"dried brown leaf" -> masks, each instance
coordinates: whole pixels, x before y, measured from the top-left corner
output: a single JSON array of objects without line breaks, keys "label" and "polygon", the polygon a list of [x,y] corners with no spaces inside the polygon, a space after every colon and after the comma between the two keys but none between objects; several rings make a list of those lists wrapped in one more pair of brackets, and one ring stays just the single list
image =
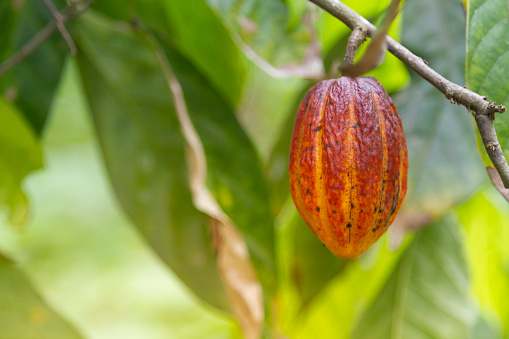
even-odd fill
[{"label": "dried brown leaf", "polygon": [[363,56],[358,62],[351,66],[344,67],[342,70],[343,75],[353,77],[357,77],[370,71],[380,65],[384,60],[387,48],[386,35],[391,24],[394,20],[398,13],[400,0],[392,0],[389,6],[387,17],[383,26],[373,36]]},{"label": "dried brown leaf", "polygon": [[245,339],[255,339],[260,338],[262,330],[262,325],[264,317],[263,298],[263,294],[262,289],[250,260],[247,246],[238,231],[230,224],[222,223],[216,219],[210,218],[217,258],[217,264],[221,273],[234,313],[242,329]]},{"label": "dried brown leaf", "polygon": [[263,329],[264,311],[262,287],[258,280],[249,255],[247,247],[243,239],[236,229],[233,223],[223,211],[206,185],[207,173],[206,157],[203,145],[189,115],[181,86],[174,74],[164,52],[155,39],[151,39],[174,101],[176,112],[187,147],[186,154],[188,166],[190,186],[195,207],[210,217],[211,229],[217,256],[217,265],[229,297],[233,312],[241,327],[244,337],[248,339],[256,339],[260,337]]},{"label": "dried brown leaf", "polygon": [[500,176],[497,170],[493,167],[486,167],[486,169],[491,180],[494,185],[497,189],[508,202],[509,202],[509,189],[505,188]]}]

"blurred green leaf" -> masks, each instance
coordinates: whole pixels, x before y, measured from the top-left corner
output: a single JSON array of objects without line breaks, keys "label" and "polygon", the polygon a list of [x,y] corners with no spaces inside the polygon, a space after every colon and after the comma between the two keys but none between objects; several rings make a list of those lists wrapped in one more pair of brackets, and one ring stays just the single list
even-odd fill
[{"label": "blurred green leaf", "polygon": [[0,203],[0,207],[4,208],[6,204],[11,223],[18,225],[22,224],[26,219],[28,211],[28,205],[27,200],[20,186],[22,181],[26,175],[33,171],[42,167],[42,155],[40,145],[33,132],[17,109],[12,105],[0,98]]},{"label": "blurred green leaf", "polygon": [[[467,7],[468,11],[466,71],[467,84],[468,88],[477,93],[488,97],[488,99],[497,103],[509,107],[509,81],[507,81],[507,75],[509,71],[509,39],[507,33],[509,29],[509,7],[506,0],[470,0]],[[509,157],[509,118],[506,114],[502,115],[498,114],[495,120],[495,126],[500,144],[506,157]],[[478,135],[480,152],[485,166],[493,166]]]},{"label": "blurred green leaf", "polygon": [[28,280],[15,264],[0,254],[0,338],[29,339],[68,339],[81,338],[81,335],[71,326],[67,323],[46,304],[34,290]]},{"label": "blurred green leaf", "polygon": [[302,3],[298,4],[296,0],[292,0],[297,7],[292,6],[294,13],[289,13],[288,5],[285,0],[260,1],[256,0],[232,0],[228,1],[214,0],[205,0],[212,7],[223,20],[233,36],[244,44],[252,51],[275,67],[279,67],[300,64],[304,62],[312,40],[311,29],[312,25],[309,19],[300,18],[300,24],[296,25],[290,24],[300,16]]},{"label": "blurred green leaf", "polygon": [[154,53],[140,36],[132,33],[129,26],[119,27],[104,19],[89,12],[75,23],[74,35],[80,49],[77,60],[106,163],[113,185],[121,204],[139,229],[160,256],[189,287],[199,297],[220,308],[227,309],[227,300],[217,269],[210,236],[208,230],[208,217],[193,206],[189,189],[184,150],[185,146],[166,83]]},{"label": "blurred green leaf", "polygon": [[494,187],[489,187],[457,209],[459,218],[466,231],[465,243],[468,249],[469,267],[472,274],[472,289],[478,299],[482,312],[503,331],[506,337],[509,333],[509,305],[508,301],[509,281],[509,252],[506,247],[509,242],[509,212],[507,208],[507,201],[495,191]]},{"label": "blurred green leaf", "polygon": [[308,307],[312,300],[330,280],[345,268],[349,261],[346,259],[335,257],[325,245],[312,233],[296,210],[290,198],[287,205],[285,213],[289,213],[290,217],[282,229],[278,234],[281,239],[281,245],[284,249],[280,255],[283,255],[284,269],[288,277],[289,282],[296,291],[298,302],[298,307],[297,311],[301,312]]},{"label": "blurred green leaf", "polygon": [[312,338],[315,333],[320,333],[321,337],[341,339],[356,338],[351,336],[352,327],[362,314],[368,304],[372,303],[391,274],[408,245],[408,240],[396,251],[388,249],[389,238],[385,236],[358,260],[351,260],[345,268],[314,298],[313,303],[298,317],[288,326],[288,331],[295,334],[291,338],[300,339]]},{"label": "blurred green leaf", "polygon": [[[184,155],[184,143],[165,79],[152,50],[141,37],[127,30],[115,31],[111,23],[90,14],[86,19],[81,20],[78,31],[78,40],[85,56],[78,58],[87,92],[116,190],[124,206],[138,226],[144,229],[160,254],[179,275],[186,274],[184,281],[201,289],[198,294],[215,300],[221,297],[213,292],[217,287],[202,277],[208,274],[197,269],[207,262],[211,274],[216,274],[210,241],[207,231],[207,218],[192,207]],[[234,222],[244,236],[262,282],[269,290],[274,288],[273,220],[270,215],[267,190],[260,171],[260,166],[253,147],[242,130],[229,106],[201,75],[172,47],[165,45],[168,58],[183,89],[190,116],[201,138],[206,152],[208,169],[207,183],[222,208]],[[173,244],[149,229],[160,224],[158,233],[172,230]],[[125,164],[132,162],[136,165],[127,170]],[[180,237],[188,238],[187,245]]]},{"label": "blurred green leaf", "polygon": [[298,108],[292,109],[297,98],[299,98],[302,88],[308,81],[296,77],[274,78],[258,67],[253,63],[249,62],[246,80],[246,84],[239,107],[237,109],[237,115],[239,120],[253,142],[264,163],[267,163],[272,152],[282,133],[287,130],[287,124],[288,116],[291,115],[292,119],[291,125],[293,125],[294,115]]},{"label": "blurred green leaf", "polygon": [[[409,162],[408,191],[402,212],[412,213],[441,214],[473,192],[485,176],[482,166],[477,158],[473,123],[465,108],[453,105],[437,90],[419,76],[412,73],[410,86],[404,91],[395,95],[394,100],[403,124],[408,146]],[[402,43],[414,53],[428,61],[431,67],[451,81],[460,84],[464,83],[464,14],[461,3],[454,1],[429,0],[431,1],[408,1],[404,7],[403,18]]]},{"label": "blurred green leaf", "polygon": [[447,217],[427,227],[417,233],[412,243],[403,255],[397,267],[375,301],[361,319],[353,333],[353,338],[432,338],[437,339],[468,338],[471,331],[477,320],[477,314],[469,298],[469,279],[460,240],[456,230],[458,223],[454,217]]},{"label": "blurred green leaf", "polygon": [[165,51],[175,73],[183,89],[190,117],[202,141],[206,154],[208,170],[207,184],[223,210],[233,221],[244,237],[251,252],[251,257],[257,269],[262,283],[265,287],[273,292],[275,287],[274,246],[274,221],[271,215],[268,191],[261,169],[261,164],[252,144],[236,119],[234,113],[227,104],[210,85],[202,75],[196,71],[187,60],[169,45],[164,44]]},{"label": "blurred green leaf", "polygon": [[13,31],[15,27],[17,20],[19,11],[14,11],[12,7],[13,6],[13,2],[4,1],[0,3],[0,30],[2,33],[0,36],[0,60],[5,60],[9,55],[10,51],[10,47],[11,41],[13,37]]},{"label": "blurred green leaf", "polygon": [[204,0],[180,1],[137,0],[136,4],[138,13],[145,24],[158,30],[171,41],[174,46],[215,86],[232,107],[238,103],[244,82],[245,72],[245,66],[240,51],[221,22],[209,7]]},{"label": "blurred green leaf", "polygon": [[[65,56],[69,49],[60,35],[54,34],[22,62],[0,77],[0,92],[7,100],[16,104],[38,134],[41,134],[43,129],[64,62]],[[9,5],[5,2],[0,18],[4,16],[10,19],[4,22],[0,19],[0,28],[2,32],[0,40],[0,57],[6,58],[17,51],[47,24],[53,20],[47,8],[45,8],[41,1],[11,1]],[[52,1],[59,9],[63,7],[65,0]],[[5,25],[14,25],[5,30]],[[4,12],[7,7],[8,13]]]}]

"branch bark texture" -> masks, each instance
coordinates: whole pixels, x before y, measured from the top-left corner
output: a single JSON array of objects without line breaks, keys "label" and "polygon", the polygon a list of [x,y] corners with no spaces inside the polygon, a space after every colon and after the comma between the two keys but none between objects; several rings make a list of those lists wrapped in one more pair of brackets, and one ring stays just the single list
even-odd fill
[{"label": "branch bark texture", "polygon": [[[470,110],[475,112],[475,120],[482,138],[484,146],[489,156],[500,176],[505,187],[509,189],[509,166],[504,156],[496,134],[493,122],[494,113],[503,113],[506,108],[502,105],[498,105],[487,100],[487,98],[465,88],[446,79],[430,67],[427,64],[423,59],[415,55],[406,48],[388,36],[387,41],[388,50],[399,59],[423,78],[439,90],[453,103],[461,104]],[[350,8],[338,0],[309,0],[331,14],[344,23],[352,30],[367,30],[367,37],[372,37],[376,31],[376,27],[367,20]]]}]

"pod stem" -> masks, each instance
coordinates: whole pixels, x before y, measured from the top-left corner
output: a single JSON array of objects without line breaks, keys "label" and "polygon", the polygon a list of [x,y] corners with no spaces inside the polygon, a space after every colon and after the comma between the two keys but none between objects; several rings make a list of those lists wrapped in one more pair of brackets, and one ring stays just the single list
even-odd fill
[{"label": "pod stem", "polygon": [[[505,188],[509,188],[509,166],[499,143],[493,122],[495,113],[502,113],[506,110],[504,106],[488,101],[486,97],[478,94],[464,87],[450,81],[442,76],[429,66],[425,60],[409,51],[408,49],[387,35],[388,51],[394,55],[423,78],[439,90],[453,103],[460,104],[475,113],[474,117],[486,151],[489,156],[503,183]],[[338,0],[309,0],[326,11],[347,25],[352,31],[352,36],[350,37],[344,63],[353,61],[355,50],[351,51],[356,45],[357,49],[361,44],[355,45],[360,35],[359,31],[365,28],[367,37],[373,37],[376,27],[363,17]]]}]

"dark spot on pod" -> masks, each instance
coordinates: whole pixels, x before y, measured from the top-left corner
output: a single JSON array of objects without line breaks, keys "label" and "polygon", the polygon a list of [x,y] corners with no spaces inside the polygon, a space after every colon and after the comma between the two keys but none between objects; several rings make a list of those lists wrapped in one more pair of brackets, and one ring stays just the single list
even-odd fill
[{"label": "dark spot on pod", "polygon": [[336,212],[334,209],[333,211],[334,215]]},{"label": "dark spot on pod", "polygon": [[310,151],[313,151],[313,147],[310,147]]},{"label": "dark spot on pod", "polygon": [[327,145],[326,144],[324,149],[326,149],[330,146]]},{"label": "dark spot on pod", "polygon": [[353,203],[351,203],[351,207],[353,210],[354,206]]},{"label": "dark spot on pod", "polygon": [[307,146],[304,151],[307,151],[308,150]]},{"label": "dark spot on pod", "polygon": [[338,146],[338,141],[335,141],[335,145]]},{"label": "dark spot on pod", "polygon": [[308,188],[306,191],[306,194],[310,194],[310,192]]},{"label": "dark spot on pod", "polygon": [[299,178],[298,180],[298,184],[302,183],[301,182]]},{"label": "dark spot on pod", "polygon": [[359,127],[359,123],[357,123],[352,127],[355,128]]},{"label": "dark spot on pod", "polygon": [[360,106],[363,104],[361,102],[357,102],[357,105]]},{"label": "dark spot on pod", "polygon": [[307,109],[308,107],[308,105],[306,103],[304,106],[304,109]]},{"label": "dark spot on pod", "polygon": [[312,127],[312,124],[309,124],[309,127]]},{"label": "dark spot on pod", "polygon": [[319,123],[323,122],[322,121],[322,119],[320,119]]},{"label": "dark spot on pod", "polygon": [[327,105],[328,106],[332,106],[332,102],[328,102]]},{"label": "dark spot on pod", "polygon": [[315,209],[319,212],[320,212],[320,208],[318,207]]},{"label": "dark spot on pod", "polygon": [[321,125],[317,127],[314,129],[314,132],[318,132],[321,128]]},{"label": "dark spot on pod", "polygon": [[346,227],[349,228],[353,227],[352,226],[349,222]]},{"label": "dark spot on pod", "polygon": [[371,152],[373,150],[370,148],[368,148],[369,152]]}]

